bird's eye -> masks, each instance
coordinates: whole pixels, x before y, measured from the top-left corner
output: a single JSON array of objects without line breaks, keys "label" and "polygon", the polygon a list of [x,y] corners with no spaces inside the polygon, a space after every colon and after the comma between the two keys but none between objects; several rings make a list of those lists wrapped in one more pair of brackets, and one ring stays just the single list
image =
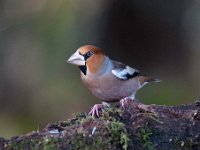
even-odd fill
[{"label": "bird's eye", "polygon": [[87,52],[84,56],[83,54],[85,61],[93,55],[95,53],[92,51]]},{"label": "bird's eye", "polygon": [[86,56],[87,54],[87,58],[88,57],[92,56],[94,53],[93,51],[88,51],[90,52],[87,52]]}]

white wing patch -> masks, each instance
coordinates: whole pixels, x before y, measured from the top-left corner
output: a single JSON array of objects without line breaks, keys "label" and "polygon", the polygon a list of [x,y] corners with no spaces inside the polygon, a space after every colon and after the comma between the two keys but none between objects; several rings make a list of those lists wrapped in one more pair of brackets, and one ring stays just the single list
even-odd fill
[{"label": "white wing patch", "polygon": [[124,67],[126,68],[116,68],[112,70],[112,73],[117,77],[124,80],[137,76],[139,73],[139,71],[128,66]]}]

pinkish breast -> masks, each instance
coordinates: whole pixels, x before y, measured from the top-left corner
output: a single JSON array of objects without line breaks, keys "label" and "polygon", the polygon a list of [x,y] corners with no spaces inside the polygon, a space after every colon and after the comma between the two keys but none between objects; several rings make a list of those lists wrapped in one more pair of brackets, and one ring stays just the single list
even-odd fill
[{"label": "pinkish breast", "polygon": [[111,76],[103,76],[87,79],[89,78],[82,78],[83,83],[85,84],[92,93],[93,95],[102,100],[107,102],[121,99],[129,96],[137,92],[140,88],[141,87],[139,81],[135,78],[127,80],[123,80],[119,79],[113,75],[109,75]]}]

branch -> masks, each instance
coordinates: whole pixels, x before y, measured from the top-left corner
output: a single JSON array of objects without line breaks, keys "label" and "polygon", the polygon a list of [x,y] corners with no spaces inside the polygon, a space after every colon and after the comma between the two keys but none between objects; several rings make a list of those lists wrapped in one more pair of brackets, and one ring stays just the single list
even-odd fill
[{"label": "branch", "polygon": [[167,149],[199,149],[200,145],[200,101],[190,105],[173,106],[145,105],[138,102],[128,101],[125,106],[125,109],[118,107],[108,108],[102,111],[100,118],[95,118],[90,116],[86,113],[77,113],[75,117],[69,120],[47,125],[42,131],[36,131],[25,135],[13,137],[11,139],[7,140],[0,138],[0,149],[28,149],[59,149],[63,150],[78,149],[111,149],[116,150],[141,149]]}]

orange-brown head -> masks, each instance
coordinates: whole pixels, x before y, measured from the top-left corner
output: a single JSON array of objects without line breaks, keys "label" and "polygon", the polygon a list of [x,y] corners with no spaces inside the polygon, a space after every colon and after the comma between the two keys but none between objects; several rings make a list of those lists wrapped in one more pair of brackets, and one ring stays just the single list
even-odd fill
[{"label": "orange-brown head", "polygon": [[88,70],[91,73],[97,73],[98,71],[102,66],[105,59],[105,55],[102,49],[92,45],[86,45],[81,47],[68,59],[68,63],[70,63],[79,66],[80,70],[86,75]]}]

